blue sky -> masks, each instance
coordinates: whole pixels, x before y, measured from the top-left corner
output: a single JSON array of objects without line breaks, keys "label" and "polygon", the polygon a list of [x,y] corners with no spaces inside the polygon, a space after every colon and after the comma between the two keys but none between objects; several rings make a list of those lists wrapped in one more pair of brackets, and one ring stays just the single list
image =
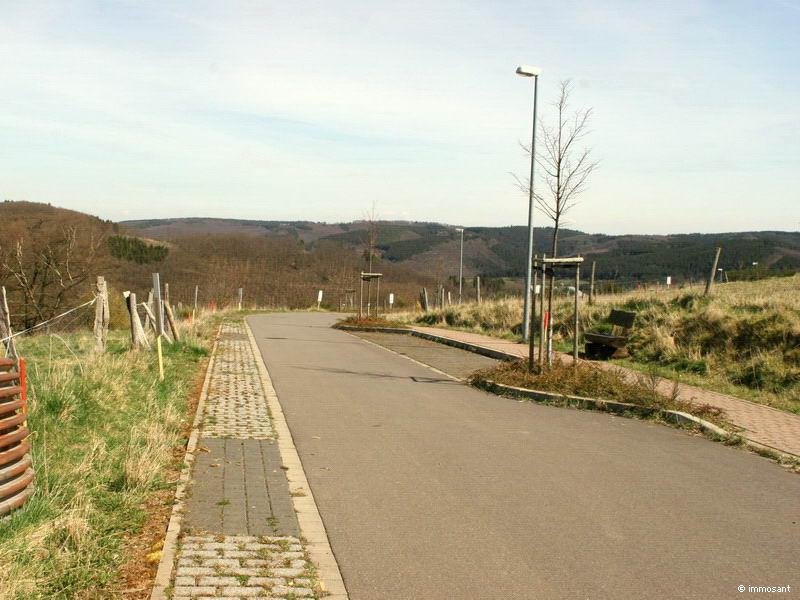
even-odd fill
[{"label": "blue sky", "polygon": [[513,75],[517,63],[541,66],[541,110],[546,120],[559,80],[572,79],[574,104],[595,109],[589,143],[601,165],[566,224],[586,231],[620,233],[800,229],[800,0],[701,2],[251,2],[38,2],[0,3],[0,193],[5,198],[48,202],[117,220],[185,216],[341,221],[362,218],[374,203],[380,218],[426,220],[469,225],[524,224],[528,208],[510,173],[526,176],[528,160],[518,145],[530,136],[531,82]]}]

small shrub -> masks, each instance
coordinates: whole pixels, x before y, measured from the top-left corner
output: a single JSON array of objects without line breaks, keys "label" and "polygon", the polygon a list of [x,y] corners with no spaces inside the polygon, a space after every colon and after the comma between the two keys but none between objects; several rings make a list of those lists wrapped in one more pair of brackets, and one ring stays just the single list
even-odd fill
[{"label": "small shrub", "polygon": [[781,358],[771,354],[757,353],[751,357],[749,361],[738,362],[738,367],[731,375],[731,379],[736,383],[753,388],[774,392],[779,392],[797,386],[800,382],[800,369],[793,368],[785,363]]},{"label": "small shrub", "polygon": [[529,373],[527,361],[503,362],[496,366],[474,373],[468,380],[474,384],[489,381],[546,392],[623,402],[646,407],[676,410],[698,414],[698,407],[682,401],[674,394],[668,398],[657,390],[661,379],[653,373],[633,379],[627,377],[618,369],[604,369],[581,361],[576,365],[568,361],[555,361],[551,368],[546,368],[540,373]]},{"label": "small shrub", "polygon": [[337,325],[341,325],[357,327],[402,328],[405,326],[404,325],[379,317],[359,317],[357,314],[346,318],[338,322]]}]

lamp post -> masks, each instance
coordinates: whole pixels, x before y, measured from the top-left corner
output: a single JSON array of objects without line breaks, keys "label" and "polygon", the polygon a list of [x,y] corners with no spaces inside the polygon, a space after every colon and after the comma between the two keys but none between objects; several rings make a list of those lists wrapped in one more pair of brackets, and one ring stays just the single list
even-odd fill
[{"label": "lamp post", "polygon": [[463,259],[464,237],[464,228],[456,228],[456,232],[458,232],[461,234],[460,255],[459,278],[459,304],[462,303],[462,294],[463,272]]},{"label": "lamp post", "polygon": [[517,74],[524,77],[533,77],[534,81],[533,116],[530,171],[529,190],[528,237],[524,302],[523,341],[529,341],[531,312],[531,298],[532,294],[531,283],[533,255],[533,240],[534,228],[533,224],[534,202],[534,176],[537,109],[538,91],[538,77],[542,71],[538,68],[527,65],[521,65],[516,70]]}]

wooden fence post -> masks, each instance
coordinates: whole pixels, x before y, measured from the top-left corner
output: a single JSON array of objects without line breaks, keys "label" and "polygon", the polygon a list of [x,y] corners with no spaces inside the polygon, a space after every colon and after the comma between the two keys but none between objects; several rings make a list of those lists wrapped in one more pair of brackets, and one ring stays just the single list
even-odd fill
[{"label": "wooden fence post", "polygon": [[157,337],[158,333],[156,324],[156,320],[151,308],[148,303],[142,303],[142,307],[144,308],[146,317],[144,328],[149,326]]},{"label": "wooden fence post", "polygon": [[155,332],[155,324],[152,319],[153,315],[153,290],[151,289],[148,294],[148,298],[145,307],[145,317],[144,328],[146,331],[148,327],[152,327]]},{"label": "wooden fence post", "polygon": [[131,332],[132,349],[138,349],[143,347],[149,349],[149,344],[143,327],[138,314],[138,307],[135,293],[126,291],[123,295],[126,299],[127,307],[129,311]]},{"label": "wooden fence post", "polygon": [[108,294],[106,282],[103,276],[97,276],[95,296],[96,302],[94,329],[95,346],[94,347],[96,352],[104,352],[106,348],[109,322],[109,311]]},{"label": "wooden fence post", "polygon": [[476,295],[477,303],[480,304],[481,302],[481,285],[480,276],[476,276],[475,280],[476,282]]},{"label": "wooden fence post", "polygon": [[4,342],[2,347],[6,349],[5,356],[15,356],[16,354],[14,347],[14,338],[11,337],[11,316],[8,310],[8,301],[6,298],[6,289],[4,285],[0,290],[0,338],[4,339],[9,338]]},{"label": "wooden fence post", "polygon": [[595,274],[596,262],[593,260],[591,268],[590,284],[589,297],[589,304],[592,305],[594,304],[595,296]]},{"label": "wooden fence post", "polygon": [[704,295],[708,295],[712,288],[715,277],[717,266],[721,251],[722,247],[717,247],[714,259],[712,265],[710,274],[706,284]]},{"label": "wooden fence post", "polygon": [[180,342],[180,337],[177,325],[171,305],[168,303],[164,303],[164,308],[167,319],[172,335],[174,342]]},{"label": "wooden fence post", "polygon": [[0,288],[0,338],[8,338],[5,343],[6,355],[9,356],[16,357],[17,355],[15,343],[13,337],[10,337],[13,335],[10,317],[10,312],[8,307],[6,291],[4,286]]}]

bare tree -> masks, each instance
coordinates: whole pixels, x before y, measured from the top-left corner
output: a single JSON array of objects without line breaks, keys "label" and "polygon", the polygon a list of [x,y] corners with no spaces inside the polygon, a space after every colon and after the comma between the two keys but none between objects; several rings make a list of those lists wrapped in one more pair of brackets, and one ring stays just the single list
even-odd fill
[{"label": "bare tree", "polygon": [[[95,259],[104,237],[97,237],[91,232],[83,239],[79,239],[77,227],[70,226],[50,233],[47,238],[38,240],[18,238],[12,251],[0,260],[0,275],[4,273],[13,278],[22,297],[18,307],[22,323],[26,328],[52,317],[66,304],[88,279],[96,263]],[[42,224],[37,222],[32,229],[38,230]]]},{"label": "bare tree", "polygon": [[[591,108],[577,109],[573,110],[569,104],[573,86],[570,80],[560,82],[558,99],[553,104],[556,112],[554,122],[549,125],[540,120],[539,125],[541,144],[536,156],[536,163],[540,167],[541,191],[535,190],[534,196],[539,209],[553,221],[550,257],[556,257],[558,253],[558,236],[564,215],[575,206],[581,193],[585,191],[589,177],[598,166],[598,162],[591,158],[591,148],[580,145],[588,133],[592,112]],[[527,195],[529,182],[515,176],[520,187]],[[522,145],[526,152],[530,155],[530,146]]]},{"label": "bare tree", "polygon": [[367,272],[372,272],[373,259],[377,257],[376,250],[377,246],[379,231],[376,219],[376,205],[373,201],[370,211],[365,214],[364,220],[367,225],[364,237],[364,251],[363,253],[367,269]]},{"label": "bare tree", "polygon": [[[540,173],[542,191],[534,190],[535,201],[540,210],[553,221],[553,229],[549,257],[557,258],[560,227],[564,216],[577,204],[579,195],[585,191],[588,179],[599,163],[591,158],[591,148],[581,145],[589,132],[589,125],[592,114],[592,108],[572,109],[570,105],[572,85],[568,79],[560,82],[558,99],[553,104],[556,114],[552,124],[539,123],[542,141],[535,157]],[[550,315],[548,333],[548,357],[552,341],[552,308],[555,277],[551,274],[548,295],[548,311]],[[531,182],[517,178],[518,185],[528,194]],[[529,155],[532,148],[523,146]]]},{"label": "bare tree", "polygon": [[[364,241],[364,257],[367,268],[367,272],[373,273],[373,259],[380,257],[377,253],[377,246],[379,233],[378,226],[376,219],[376,204],[374,201],[370,210],[365,216],[365,220],[367,225]],[[369,316],[371,297],[371,285],[372,279],[367,279],[367,316]]]}]

